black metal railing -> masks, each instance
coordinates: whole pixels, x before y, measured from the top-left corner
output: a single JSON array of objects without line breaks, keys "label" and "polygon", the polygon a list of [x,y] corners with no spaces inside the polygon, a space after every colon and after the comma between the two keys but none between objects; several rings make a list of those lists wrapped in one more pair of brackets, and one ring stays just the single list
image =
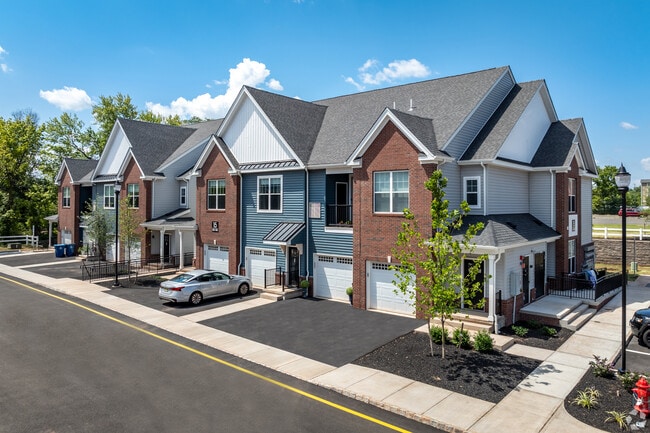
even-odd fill
[{"label": "black metal railing", "polygon": [[265,269],[264,288],[267,288],[271,286],[281,286],[282,290],[285,291],[285,276],[283,272],[281,267],[276,267],[274,268]]},{"label": "black metal railing", "polygon": [[353,219],[352,218],[352,204],[344,205],[329,204],[327,206],[326,225],[330,226],[351,227]]},{"label": "black metal railing", "polygon": [[548,278],[548,293],[554,295],[595,301],[604,295],[617,289],[622,286],[622,274],[618,273],[606,274],[603,270],[597,272],[598,276],[595,284],[591,281],[587,279],[581,274],[563,274],[559,276]]},{"label": "black metal railing", "polygon": [[[117,266],[118,279],[125,277],[136,277],[142,274],[150,274],[154,275],[162,271],[168,271],[179,266],[181,259],[184,267],[192,264],[193,257],[193,253],[186,253],[182,255],[174,255],[153,257],[118,261]],[[88,259],[83,259],[80,267],[83,281],[90,281],[114,278],[116,271],[116,262],[112,261],[103,261],[96,258],[90,258]]]}]

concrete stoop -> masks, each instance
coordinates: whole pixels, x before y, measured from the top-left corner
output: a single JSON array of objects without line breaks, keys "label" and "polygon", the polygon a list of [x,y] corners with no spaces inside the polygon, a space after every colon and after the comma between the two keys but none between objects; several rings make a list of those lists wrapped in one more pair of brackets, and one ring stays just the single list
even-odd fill
[{"label": "concrete stoop", "polygon": [[302,296],[302,289],[296,288],[284,288],[286,289],[272,287],[262,288],[256,288],[255,289],[260,291],[260,298],[269,300],[278,301],[300,297]]},{"label": "concrete stoop", "polygon": [[585,324],[595,315],[597,311],[595,308],[591,308],[588,304],[583,303],[560,319],[560,325],[562,328],[566,328],[572,331],[576,331],[582,327]]}]

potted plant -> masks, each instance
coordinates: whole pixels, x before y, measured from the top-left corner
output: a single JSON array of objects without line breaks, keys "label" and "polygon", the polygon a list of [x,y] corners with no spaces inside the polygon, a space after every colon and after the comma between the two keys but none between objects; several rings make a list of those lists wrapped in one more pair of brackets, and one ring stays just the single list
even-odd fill
[{"label": "potted plant", "polygon": [[307,296],[308,290],[310,286],[309,280],[305,279],[300,282],[300,287],[302,288],[303,294],[302,293],[303,298],[306,298]]},{"label": "potted plant", "polygon": [[346,287],[346,294],[348,295],[349,299],[351,305],[353,305],[353,289],[352,287],[348,287],[347,289]]}]

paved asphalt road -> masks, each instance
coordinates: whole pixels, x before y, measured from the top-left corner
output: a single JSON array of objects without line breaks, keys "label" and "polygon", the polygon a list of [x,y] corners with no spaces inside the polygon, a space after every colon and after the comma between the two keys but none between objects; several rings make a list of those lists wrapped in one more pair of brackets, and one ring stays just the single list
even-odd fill
[{"label": "paved asphalt road", "polygon": [[[374,432],[391,430],[373,420],[378,420],[408,431],[436,431],[424,425],[219,352],[122,317],[116,314],[43,289],[36,290],[9,282],[0,274],[0,315],[2,322],[0,333],[0,406],[2,410],[0,432],[194,432]],[[85,306],[109,316],[104,316],[88,310]]]}]

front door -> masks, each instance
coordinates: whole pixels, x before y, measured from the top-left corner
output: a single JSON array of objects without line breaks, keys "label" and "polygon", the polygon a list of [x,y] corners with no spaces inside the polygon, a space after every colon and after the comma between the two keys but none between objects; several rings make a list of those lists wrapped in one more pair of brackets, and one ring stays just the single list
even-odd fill
[{"label": "front door", "polygon": [[299,282],[299,253],[298,248],[294,247],[288,247],[288,257],[289,261],[288,266],[288,286],[297,286]]},{"label": "front door", "polygon": [[535,276],[534,274],[535,287],[536,291],[535,296],[536,300],[544,295],[545,277],[545,253],[536,253],[534,259],[535,263],[534,268]]},{"label": "front door", "polygon": [[336,212],[337,224],[349,224],[351,220],[351,210],[349,204],[349,191],[347,182],[336,182],[336,198],[335,196],[337,212]]},{"label": "front door", "polygon": [[529,256],[524,256],[522,263],[522,288],[523,294],[524,304],[528,304],[529,302]]},{"label": "front door", "polygon": [[169,234],[164,234],[163,253],[163,258],[164,262],[169,262],[170,257],[170,251],[171,235]]}]

